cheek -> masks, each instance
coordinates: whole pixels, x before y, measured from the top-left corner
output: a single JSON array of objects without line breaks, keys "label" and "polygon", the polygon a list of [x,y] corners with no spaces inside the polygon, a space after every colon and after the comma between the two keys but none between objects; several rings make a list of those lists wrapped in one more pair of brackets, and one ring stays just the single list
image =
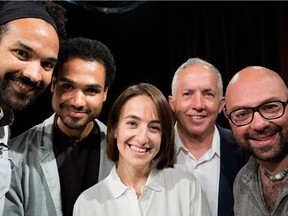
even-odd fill
[{"label": "cheek", "polygon": [[150,139],[153,143],[154,147],[158,149],[159,151],[160,147],[162,138],[162,134],[154,134],[156,135],[152,134],[154,135],[150,136]]},{"label": "cheek", "polygon": [[86,97],[86,99],[87,103],[91,104],[91,106],[96,108],[99,109],[99,108],[101,109],[103,105],[104,101],[105,103],[105,98],[103,94],[99,95],[90,97]]},{"label": "cheek", "polygon": [[178,103],[174,103],[174,112],[186,112],[190,109],[191,105],[191,104],[188,100],[184,101],[186,100],[182,100],[180,101],[176,102]]},{"label": "cheek", "polygon": [[279,125],[282,125],[284,127],[288,127],[288,112],[286,108],[284,115],[283,114],[282,118],[279,119],[280,123],[279,121]]},{"label": "cheek", "polygon": [[47,72],[47,71],[43,73],[45,74],[41,77],[43,77],[43,82],[46,88],[50,83],[52,78],[52,70],[51,72]]},{"label": "cheek", "polygon": [[69,102],[69,97],[66,96],[68,95],[62,92],[56,91],[54,91],[54,93],[52,95],[52,104],[54,108],[55,106],[55,108],[60,106],[62,104],[66,102]]},{"label": "cheek", "polygon": [[123,154],[123,152],[127,147],[128,149],[128,144],[127,144],[131,138],[131,134],[127,133],[127,131],[121,130],[123,131],[119,130],[118,133],[115,133],[115,137],[117,137],[117,142],[116,140],[118,151],[119,149],[120,155],[122,151]]},{"label": "cheek", "polygon": [[117,143],[122,144],[126,142],[133,136],[131,131],[123,130],[123,129],[121,130],[122,127],[120,126],[119,130],[115,131],[115,137],[117,137]]},{"label": "cheek", "polygon": [[205,102],[207,109],[209,109],[211,113],[215,113],[217,114],[222,111],[222,108],[219,102],[217,101],[218,102],[212,101],[210,101],[206,103]]},{"label": "cheek", "polygon": [[231,126],[232,131],[234,135],[234,136],[239,138],[243,138],[248,131],[248,126],[236,127],[238,126],[232,125]]}]

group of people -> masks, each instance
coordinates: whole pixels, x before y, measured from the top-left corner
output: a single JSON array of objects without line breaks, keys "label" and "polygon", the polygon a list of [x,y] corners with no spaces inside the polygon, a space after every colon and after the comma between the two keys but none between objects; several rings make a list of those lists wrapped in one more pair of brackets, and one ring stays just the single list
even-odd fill
[{"label": "group of people", "polygon": [[[116,74],[116,64],[112,53],[106,45],[97,40],[79,37],[65,39],[66,33],[65,28],[66,22],[65,9],[51,1],[26,1],[12,2],[0,2],[0,107],[0,215],[11,216],[29,215],[56,216],[123,215],[196,216],[288,215],[288,112],[286,112],[288,100],[288,90],[283,79],[275,72],[262,66],[249,66],[236,73],[229,82],[224,95],[221,72],[214,66],[201,58],[190,58],[178,68],[173,77],[171,87],[171,94],[167,99],[157,87],[149,83],[139,83],[129,86],[118,96],[110,110],[107,123],[100,122],[97,118],[108,95],[109,87],[113,84]],[[25,108],[44,92],[49,85],[52,93],[51,103],[54,113],[43,122],[29,129],[17,137],[10,139],[9,125],[13,123],[13,111]],[[222,111],[230,124],[232,130],[221,127],[217,122],[218,116]]]}]

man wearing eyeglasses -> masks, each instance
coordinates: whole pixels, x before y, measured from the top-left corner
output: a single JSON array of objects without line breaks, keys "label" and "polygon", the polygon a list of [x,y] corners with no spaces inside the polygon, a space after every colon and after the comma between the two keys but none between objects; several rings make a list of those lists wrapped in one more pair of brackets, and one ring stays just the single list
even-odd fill
[{"label": "man wearing eyeglasses", "polygon": [[281,216],[288,215],[288,116],[287,106],[288,94],[288,89],[281,77],[275,72],[267,68],[255,66],[251,66],[245,68],[234,75],[227,87],[225,101],[224,115],[229,119],[230,125],[235,138],[240,147],[248,152],[251,156],[248,162],[239,172],[235,180],[233,189],[234,197],[234,209],[235,215],[274,215]]}]

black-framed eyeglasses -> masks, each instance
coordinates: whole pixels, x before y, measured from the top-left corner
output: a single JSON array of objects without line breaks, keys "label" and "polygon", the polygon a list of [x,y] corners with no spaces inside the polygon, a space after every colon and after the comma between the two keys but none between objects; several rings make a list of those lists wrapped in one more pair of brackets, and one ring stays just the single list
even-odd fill
[{"label": "black-framed eyeglasses", "polygon": [[264,118],[268,120],[271,120],[279,118],[285,113],[285,108],[288,103],[288,101],[284,102],[280,101],[275,101],[271,102],[268,102],[260,105],[256,107],[242,108],[240,108],[229,113],[227,117],[234,125],[238,126],[242,126],[247,125],[251,123],[254,117],[254,113],[257,112]]}]

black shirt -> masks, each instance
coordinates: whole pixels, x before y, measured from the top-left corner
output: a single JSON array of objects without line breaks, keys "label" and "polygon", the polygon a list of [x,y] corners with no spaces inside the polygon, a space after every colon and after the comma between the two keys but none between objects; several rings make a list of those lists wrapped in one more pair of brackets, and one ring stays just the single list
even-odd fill
[{"label": "black shirt", "polygon": [[100,131],[99,127],[95,122],[92,130],[86,138],[79,142],[75,142],[67,136],[60,130],[55,121],[54,126],[54,138],[53,143],[54,147],[54,151],[57,163],[61,187],[61,196],[62,202],[63,216],[72,216],[74,204],[81,192],[90,187],[98,182],[99,167],[100,159],[100,136],[101,138]]}]

